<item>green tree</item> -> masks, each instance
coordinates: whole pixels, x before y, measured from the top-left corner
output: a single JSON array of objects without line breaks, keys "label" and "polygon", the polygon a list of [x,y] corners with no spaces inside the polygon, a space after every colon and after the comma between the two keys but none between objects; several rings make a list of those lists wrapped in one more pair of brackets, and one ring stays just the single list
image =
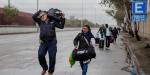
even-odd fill
[{"label": "green tree", "polygon": [[128,12],[130,10],[128,9],[130,6],[128,0],[103,0],[99,3],[102,5],[112,8],[112,10],[106,10],[106,13],[111,16],[117,21],[118,25],[122,25],[120,24],[123,23],[125,14],[126,7]]},{"label": "green tree", "polygon": [[17,15],[18,15],[19,11],[17,8],[13,7],[10,7],[6,6],[5,5],[4,10],[6,16],[7,24],[11,24],[14,23],[15,20]]},{"label": "green tree", "polygon": [[[81,20],[77,19],[66,19],[66,24],[65,22],[66,25],[64,26],[71,27],[81,27]],[[87,24],[91,26],[91,27],[95,26],[93,25],[95,24],[90,21],[86,19],[84,21],[83,19],[83,24]]]},{"label": "green tree", "polygon": [[86,24],[92,27],[94,27],[94,23],[93,23],[90,21],[86,19],[84,21],[83,19],[83,24]]}]

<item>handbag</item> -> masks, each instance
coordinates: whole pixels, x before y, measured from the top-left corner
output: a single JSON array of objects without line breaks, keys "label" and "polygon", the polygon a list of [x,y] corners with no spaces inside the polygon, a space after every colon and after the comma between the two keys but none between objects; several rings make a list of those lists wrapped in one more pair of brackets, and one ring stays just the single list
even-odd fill
[{"label": "handbag", "polygon": [[87,54],[89,55],[87,55],[89,59],[96,58],[96,54],[95,49],[88,41],[85,37],[84,38],[86,42],[89,46],[88,50],[87,48]]},{"label": "handbag", "polygon": [[89,44],[87,39],[84,37],[85,40],[89,47],[84,49],[78,49],[73,51],[74,55],[74,59],[77,61],[85,61],[89,59],[95,58],[96,56],[95,50],[93,46]]}]

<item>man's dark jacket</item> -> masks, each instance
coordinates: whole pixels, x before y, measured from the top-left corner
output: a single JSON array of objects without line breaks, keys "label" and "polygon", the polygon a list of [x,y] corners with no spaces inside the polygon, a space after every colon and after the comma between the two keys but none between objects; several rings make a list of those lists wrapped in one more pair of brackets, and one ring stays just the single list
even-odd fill
[{"label": "man's dark jacket", "polygon": [[41,11],[39,11],[35,13],[32,17],[35,22],[37,22],[40,28],[40,40],[44,41],[55,40],[56,38],[56,34],[55,27],[62,29],[64,28],[65,20],[63,17],[61,20],[55,20],[48,16],[48,18],[49,18],[47,23],[43,21],[42,22],[40,18],[38,18],[38,17]]}]

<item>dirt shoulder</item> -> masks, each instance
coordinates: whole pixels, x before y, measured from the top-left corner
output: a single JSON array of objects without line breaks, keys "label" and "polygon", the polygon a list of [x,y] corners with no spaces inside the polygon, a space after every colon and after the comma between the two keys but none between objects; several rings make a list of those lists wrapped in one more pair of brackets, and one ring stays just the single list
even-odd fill
[{"label": "dirt shoulder", "polygon": [[140,64],[140,66],[143,70],[146,75],[150,75],[150,48],[145,48],[146,44],[146,43],[150,43],[150,40],[146,39],[144,39],[141,41],[136,41],[136,39],[134,38],[128,37],[130,36],[126,33],[123,33],[123,37],[124,37],[126,41],[133,45],[135,54]]}]

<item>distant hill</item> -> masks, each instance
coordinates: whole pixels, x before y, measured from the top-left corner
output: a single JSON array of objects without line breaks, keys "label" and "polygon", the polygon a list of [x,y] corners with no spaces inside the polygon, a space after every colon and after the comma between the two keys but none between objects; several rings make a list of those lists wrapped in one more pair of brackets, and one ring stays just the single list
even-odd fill
[{"label": "distant hill", "polygon": [[[34,14],[23,12],[19,12],[18,17],[17,15],[16,20],[11,24],[16,25],[27,26],[31,26],[35,25],[35,23],[32,19],[32,15]],[[0,9],[0,25],[8,25],[7,22],[6,16],[3,10],[5,9],[1,8]]]}]

